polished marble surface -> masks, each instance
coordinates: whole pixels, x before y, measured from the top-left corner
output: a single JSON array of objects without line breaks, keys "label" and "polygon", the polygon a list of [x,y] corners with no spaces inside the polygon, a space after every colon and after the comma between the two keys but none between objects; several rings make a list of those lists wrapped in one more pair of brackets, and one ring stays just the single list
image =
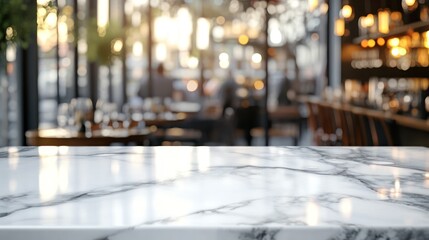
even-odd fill
[{"label": "polished marble surface", "polygon": [[10,147],[0,149],[0,239],[71,239],[94,240],[175,239],[217,239],[357,240],[429,240],[429,149],[408,147],[369,147],[365,148],[323,147],[38,147]]}]

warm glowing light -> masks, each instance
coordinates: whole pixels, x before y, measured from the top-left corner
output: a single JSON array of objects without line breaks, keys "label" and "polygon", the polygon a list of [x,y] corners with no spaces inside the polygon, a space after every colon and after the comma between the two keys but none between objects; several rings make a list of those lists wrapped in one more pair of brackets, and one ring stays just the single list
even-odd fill
[{"label": "warm glowing light", "polygon": [[214,40],[219,41],[221,41],[223,39],[224,35],[224,28],[220,26],[215,26],[212,31],[212,33]]},{"label": "warm glowing light", "polygon": [[399,46],[404,47],[409,47],[411,44],[411,40],[410,36],[405,36],[401,38],[400,41]]},{"label": "warm glowing light", "polygon": [[198,88],[198,82],[195,80],[189,80],[186,85],[187,90],[190,92],[195,92]]},{"label": "warm glowing light", "polygon": [[216,23],[220,25],[223,25],[225,22],[225,17],[221,16],[218,16],[216,19]]},{"label": "warm glowing light", "polygon": [[[134,26],[139,26],[141,23],[141,13],[137,11],[135,12],[133,12],[131,16],[131,25]],[[156,25],[156,19],[155,21],[155,27]],[[154,29],[157,30],[159,29],[157,28]],[[156,32],[155,30],[155,35],[156,33]],[[156,36],[155,37],[156,39]]]},{"label": "warm glowing light", "polygon": [[9,62],[13,62],[15,61],[17,56],[16,52],[17,48],[16,50],[16,45],[11,45],[7,47],[6,52],[6,60]]},{"label": "warm glowing light", "polygon": [[378,12],[378,29],[380,33],[384,33],[385,34],[389,33],[390,18],[390,14],[388,10],[383,10]]},{"label": "warm glowing light", "polygon": [[402,19],[402,13],[398,11],[394,11],[396,12],[392,12],[391,15],[391,20],[397,22],[401,21]]},{"label": "warm glowing light", "polygon": [[188,61],[188,67],[191,69],[196,69],[198,67],[199,61],[197,57],[193,56],[189,58]]},{"label": "warm glowing light", "polygon": [[112,50],[114,53],[118,53],[122,50],[123,46],[123,44],[122,40],[118,39],[116,39],[112,41]]},{"label": "warm glowing light", "polygon": [[155,54],[156,60],[160,62],[164,62],[167,58],[167,55],[168,53],[166,45],[164,43],[160,43],[156,45],[155,50]]},{"label": "warm glowing light", "polygon": [[380,46],[384,46],[385,42],[384,38],[378,38],[377,40],[377,44]]},{"label": "warm glowing light", "polygon": [[203,18],[199,18],[197,21],[197,33],[196,44],[198,49],[203,50],[207,49],[209,48],[210,36],[210,23],[207,19]]},{"label": "warm glowing light", "polygon": [[410,11],[408,12],[416,10],[418,6],[418,4],[416,0],[402,0],[402,8],[406,11]]},{"label": "warm glowing light", "polygon": [[219,65],[222,69],[228,69],[230,65],[230,62],[228,61],[221,61],[220,60]]},{"label": "warm glowing light", "polygon": [[281,44],[283,41],[283,37],[282,33],[279,28],[275,28],[269,32],[269,39],[272,44],[273,45],[277,46]]},{"label": "warm glowing light", "polygon": [[256,80],[253,85],[255,86],[253,87],[257,90],[262,90],[264,87],[264,82],[261,80]]},{"label": "warm glowing light", "polygon": [[12,27],[8,27],[6,30],[6,38],[7,40],[11,40],[13,38],[14,32],[13,28]]},{"label": "warm glowing light", "polygon": [[97,0],[97,25],[99,29],[105,29],[108,23],[109,17],[109,1],[107,0]]},{"label": "warm glowing light", "polygon": [[148,4],[148,0],[133,0],[132,2],[134,6],[139,7],[143,6],[147,6]]},{"label": "warm glowing light", "polygon": [[375,22],[374,15],[372,14],[368,14],[365,19],[365,23],[366,27],[371,27],[373,26]]},{"label": "warm glowing light", "polygon": [[47,5],[48,4],[50,0],[37,0],[37,4],[40,5]]},{"label": "warm glowing light", "polygon": [[387,42],[387,45],[390,47],[395,47],[399,46],[400,41],[399,38],[391,38],[393,39],[389,39]]},{"label": "warm glowing light", "polygon": [[368,47],[372,48],[373,47],[374,47],[376,43],[375,40],[371,39],[369,40],[368,41]]},{"label": "warm glowing light", "polygon": [[188,51],[181,51],[183,52],[179,52],[179,62],[180,66],[186,68],[184,67],[188,67],[188,61],[190,56]]},{"label": "warm glowing light", "polygon": [[365,28],[367,27],[366,22],[366,16],[361,16],[358,21],[359,25],[361,28]]},{"label": "warm glowing light", "polygon": [[345,23],[344,19],[340,18],[335,21],[335,35],[340,36],[344,36],[345,30]]},{"label": "warm glowing light", "polygon": [[238,41],[241,45],[245,45],[249,42],[249,38],[248,36],[243,34],[244,35],[240,35],[238,39]]},{"label": "warm glowing light", "polygon": [[66,22],[59,22],[58,25],[58,41],[61,43],[66,43],[68,39],[68,27]]},{"label": "warm glowing light", "polygon": [[262,55],[259,53],[254,53],[251,58],[253,63],[261,63],[262,59]]},{"label": "warm glowing light", "polygon": [[219,65],[222,69],[226,69],[229,68],[230,64],[229,59],[229,55],[226,53],[224,52],[219,55]]},{"label": "warm glowing light", "polygon": [[236,90],[236,95],[240,97],[241,98],[247,98],[249,94],[249,91],[245,88],[240,88]]},{"label": "warm glowing light", "polygon": [[348,20],[352,18],[353,14],[353,10],[351,6],[347,4],[343,6],[340,12],[342,17]]},{"label": "warm glowing light", "polygon": [[134,43],[132,47],[132,52],[134,56],[139,57],[143,55],[143,46],[142,42],[138,41]]},{"label": "warm glowing light", "polygon": [[413,6],[416,2],[416,0],[405,0],[406,5],[409,6]]},{"label": "warm glowing light", "polygon": [[320,7],[320,12],[324,15],[328,12],[329,8],[329,7],[328,3],[324,2],[323,2]]},{"label": "warm glowing light", "polygon": [[317,0],[308,0],[308,8],[310,12],[312,12],[318,7],[319,3],[319,1]]},{"label": "warm glowing light", "polygon": [[47,27],[51,29],[56,27],[57,20],[57,16],[56,12],[50,12],[47,16],[45,20],[45,22],[47,26]]},{"label": "warm glowing light", "polygon": [[246,80],[246,79],[243,75],[239,75],[235,78],[235,82],[239,85],[241,85],[245,84]]},{"label": "warm glowing light", "polygon": [[424,44],[424,48],[425,47],[429,49],[429,31],[427,31],[423,33]]},{"label": "warm glowing light", "polygon": [[173,26],[170,26],[170,20],[168,16],[163,15],[158,17],[154,20],[154,38],[156,42],[161,42],[167,39],[170,29]]},{"label": "warm glowing light", "polygon": [[179,50],[184,51],[189,50],[191,46],[191,40],[190,38],[193,30],[193,26],[192,17],[188,9],[184,7],[183,7],[178,10],[177,14],[176,19],[177,28],[181,30],[179,31],[178,32],[179,36],[178,37],[177,43],[178,47]]},{"label": "warm glowing light", "polygon": [[229,55],[226,53],[224,52],[220,54],[219,57],[219,61],[229,61]]},{"label": "warm glowing light", "polygon": [[364,48],[368,47],[368,40],[365,39],[361,41],[361,46]]},{"label": "warm glowing light", "polygon": [[238,12],[240,8],[240,4],[238,0],[231,0],[229,7],[229,11],[232,13],[236,13]]},{"label": "warm glowing light", "polygon": [[406,55],[407,54],[407,50],[405,48],[401,47],[393,47],[391,50],[391,55],[396,58],[399,58]]}]

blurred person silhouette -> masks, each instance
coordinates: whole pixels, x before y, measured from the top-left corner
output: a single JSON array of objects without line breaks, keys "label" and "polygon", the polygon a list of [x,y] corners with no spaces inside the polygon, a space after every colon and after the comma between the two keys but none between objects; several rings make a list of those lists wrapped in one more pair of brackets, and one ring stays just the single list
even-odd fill
[{"label": "blurred person silhouette", "polygon": [[221,100],[222,108],[222,117],[225,117],[238,106],[238,97],[236,96],[237,84],[234,78],[231,70],[230,70],[226,79],[221,86],[219,90],[219,99]]},{"label": "blurred person silhouette", "polygon": [[291,94],[295,94],[295,92],[292,88],[291,79],[288,77],[287,72],[286,70],[284,76],[282,79],[279,87],[280,89],[280,90],[277,97],[278,105],[291,105],[292,103],[291,99],[290,98]]},{"label": "blurred person silhouette", "polygon": [[220,88],[220,98],[222,102],[222,117],[227,118],[232,112],[234,119],[234,127],[243,131],[245,141],[248,146],[252,145],[253,136],[251,134],[251,130],[259,124],[259,107],[251,96],[244,98],[240,98],[237,94],[237,90],[244,87],[237,84],[231,70],[229,72],[227,78]]},{"label": "blurred person silhouette", "polygon": [[165,71],[163,63],[159,63],[157,67],[155,72],[153,72],[152,77],[152,96],[149,96],[149,87],[148,78],[143,79],[139,89],[138,94],[141,98],[152,97],[158,97],[162,99],[171,98],[173,93],[173,79],[165,75]]}]

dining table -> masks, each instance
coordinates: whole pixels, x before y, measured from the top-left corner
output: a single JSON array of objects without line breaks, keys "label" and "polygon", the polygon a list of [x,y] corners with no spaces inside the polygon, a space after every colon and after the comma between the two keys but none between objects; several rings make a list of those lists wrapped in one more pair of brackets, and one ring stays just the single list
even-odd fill
[{"label": "dining table", "polygon": [[219,146],[179,147],[116,146],[94,147],[41,146],[37,147],[0,147],[0,239],[11,240],[136,240],[140,239],[163,240],[340,240],[429,240],[429,149],[424,147],[226,147]]},{"label": "dining table", "polygon": [[146,140],[148,140],[152,133],[151,129],[147,127],[141,128],[111,128],[101,129],[99,128],[88,131],[80,131],[74,128],[62,128],[53,128],[30,130],[25,133],[27,145],[34,146],[107,146],[118,143],[123,144],[129,144],[131,143],[139,145],[143,145]]},{"label": "dining table", "polygon": [[165,112],[155,113],[151,112],[139,113],[134,114],[130,120],[119,119],[111,120],[107,123],[99,122],[101,123],[86,122],[88,126],[82,125],[81,127],[77,126],[73,126],[46,128],[28,130],[25,134],[27,145],[34,146],[96,146],[108,146],[114,144],[130,144],[145,145],[145,141],[149,139],[159,128],[170,128],[178,126],[188,119],[188,114],[181,112]]}]

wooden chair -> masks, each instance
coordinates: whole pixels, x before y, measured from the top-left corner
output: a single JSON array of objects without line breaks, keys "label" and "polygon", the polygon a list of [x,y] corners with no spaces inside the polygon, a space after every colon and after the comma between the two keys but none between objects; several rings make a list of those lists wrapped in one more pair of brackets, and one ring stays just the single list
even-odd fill
[{"label": "wooden chair", "polygon": [[389,126],[385,119],[380,117],[374,116],[368,116],[369,125],[371,136],[372,141],[372,145],[377,146],[393,146],[393,139],[390,127]]}]

